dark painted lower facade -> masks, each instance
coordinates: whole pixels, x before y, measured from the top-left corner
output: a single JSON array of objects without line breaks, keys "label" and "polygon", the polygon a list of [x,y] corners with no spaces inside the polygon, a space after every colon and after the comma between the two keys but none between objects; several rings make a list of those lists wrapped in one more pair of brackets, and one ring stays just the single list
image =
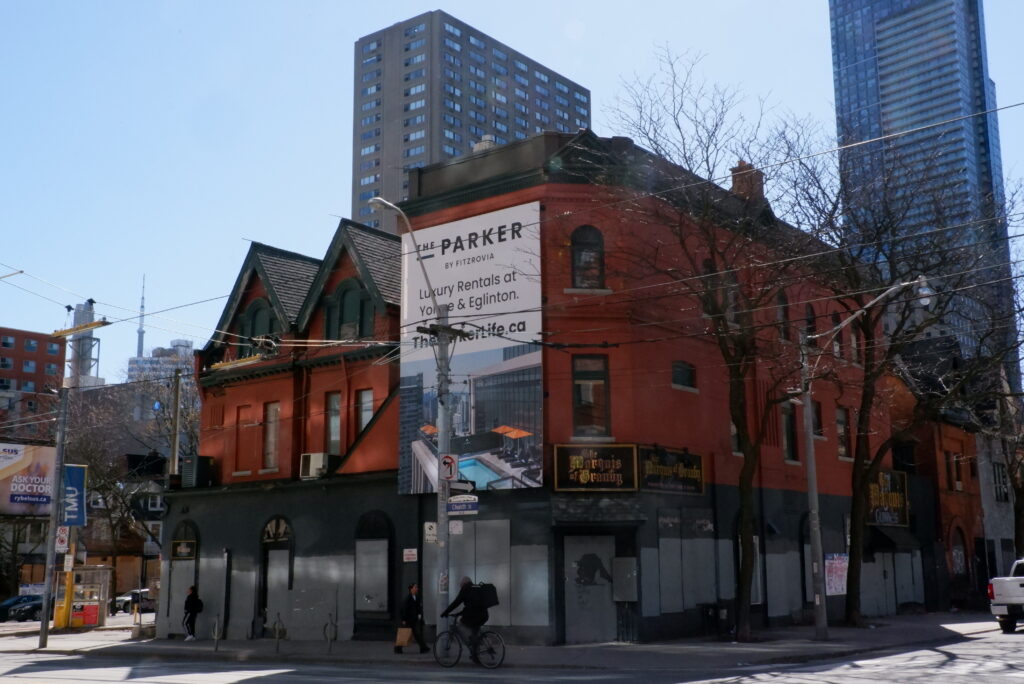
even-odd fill
[{"label": "dark painted lower facade", "polygon": [[[421,583],[428,624],[434,624],[437,546],[424,540],[425,524],[436,519],[436,501],[432,495],[398,495],[394,473],[245,487],[182,490],[168,497],[158,635],[180,635],[186,588],[195,583],[206,606],[198,622],[199,636],[209,638],[218,624],[224,639],[268,638],[279,632],[298,640],[320,640],[337,625],[338,639],[391,639],[408,583]],[[738,500],[735,487],[708,486],[702,494],[676,494],[642,491],[627,493],[559,493],[541,489],[481,491],[479,514],[455,518],[450,550],[452,584],[464,575],[497,585],[501,605],[491,610],[491,623],[512,643],[576,643],[618,640],[644,641],[730,630],[738,555],[736,539]],[[810,621],[811,597],[806,495],[800,491],[761,490],[757,498],[758,555],[753,595],[755,625]],[[904,528],[874,529],[870,533],[861,604],[866,615],[893,614],[904,604],[926,603],[920,539],[936,538]],[[821,498],[825,554],[846,554],[847,498]],[[844,596],[838,593],[827,598],[830,619],[842,619]]]}]

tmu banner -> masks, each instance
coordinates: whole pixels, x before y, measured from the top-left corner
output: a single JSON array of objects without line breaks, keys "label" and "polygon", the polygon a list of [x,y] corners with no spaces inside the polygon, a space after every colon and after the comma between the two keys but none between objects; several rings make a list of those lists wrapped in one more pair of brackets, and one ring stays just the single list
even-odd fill
[{"label": "tmu banner", "polygon": [[86,508],[85,503],[87,466],[81,465],[65,465],[63,481],[64,488],[63,511],[63,524],[67,526],[86,526]]}]

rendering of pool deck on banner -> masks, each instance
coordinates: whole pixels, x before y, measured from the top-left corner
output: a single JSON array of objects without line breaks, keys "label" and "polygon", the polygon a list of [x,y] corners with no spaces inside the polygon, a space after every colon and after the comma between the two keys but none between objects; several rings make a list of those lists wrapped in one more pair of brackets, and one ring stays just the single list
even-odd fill
[{"label": "rendering of pool deck on banner", "polygon": [[473,481],[477,489],[507,489],[539,487],[542,483],[542,392],[541,351],[534,343],[541,331],[540,241],[538,229],[539,203],[530,203],[417,231],[416,246],[407,234],[403,243],[403,278],[401,390],[401,461],[400,488],[403,494],[435,492],[437,478],[436,363],[432,341],[415,330],[437,320],[434,304],[446,310],[449,324],[471,334],[455,343],[451,358],[452,452],[458,459],[460,479]]}]

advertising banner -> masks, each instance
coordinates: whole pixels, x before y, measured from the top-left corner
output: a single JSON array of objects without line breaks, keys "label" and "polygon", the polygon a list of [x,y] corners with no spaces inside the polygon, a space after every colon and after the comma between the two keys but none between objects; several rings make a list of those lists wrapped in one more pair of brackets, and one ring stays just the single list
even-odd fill
[{"label": "advertising banner", "polygon": [[35,516],[44,516],[50,513],[51,494],[53,490],[56,450],[51,446],[41,446],[6,443],[0,443],[0,515]]},{"label": "advertising banner", "polygon": [[638,477],[637,447],[633,444],[611,444],[609,445],[556,445],[554,455],[554,490],[559,491],[637,491]]},{"label": "advertising banner", "polygon": [[883,471],[878,474],[878,480],[870,484],[867,523],[871,525],[896,526],[909,526],[909,514],[907,494],[906,474],[898,471]]},{"label": "advertising banner", "polygon": [[702,460],[700,455],[692,454],[686,449],[681,450],[641,446],[639,450],[641,465],[642,488],[649,490],[685,494],[703,494],[704,484]]},{"label": "advertising banner", "polygon": [[79,527],[86,525],[86,482],[87,466],[81,465],[65,464],[63,477],[64,489],[63,514],[63,524],[68,526]]},{"label": "advertising banner", "polygon": [[447,315],[447,324],[461,333],[450,349],[451,456],[457,461],[454,479],[473,481],[477,490],[534,487],[542,485],[542,419],[541,350],[536,344],[542,327],[540,270],[539,203],[533,202],[419,230],[415,234],[418,251],[410,235],[403,235],[402,340],[399,492],[404,493],[435,492],[438,473],[436,338],[423,329],[438,323],[439,309]]}]

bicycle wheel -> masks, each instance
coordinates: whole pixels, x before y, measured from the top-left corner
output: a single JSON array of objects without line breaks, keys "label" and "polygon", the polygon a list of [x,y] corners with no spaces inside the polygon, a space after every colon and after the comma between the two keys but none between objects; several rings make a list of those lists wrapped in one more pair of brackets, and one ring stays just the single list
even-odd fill
[{"label": "bicycle wheel", "polygon": [[488,669],[494,669],[501,665],[505,656],[505,646],[503,640],[499,634],[490,631],[481,633],[477,642],[477,646],[476,653],[479,664]]},{"label": "bicycle wheel", "polygon": [[433,646],[433,654],[436,661],[441,665],[445,667],[452,667],[457,664],[461,656],[462,647],[461,640],[451,632],[445,631],[438,635]]}]

